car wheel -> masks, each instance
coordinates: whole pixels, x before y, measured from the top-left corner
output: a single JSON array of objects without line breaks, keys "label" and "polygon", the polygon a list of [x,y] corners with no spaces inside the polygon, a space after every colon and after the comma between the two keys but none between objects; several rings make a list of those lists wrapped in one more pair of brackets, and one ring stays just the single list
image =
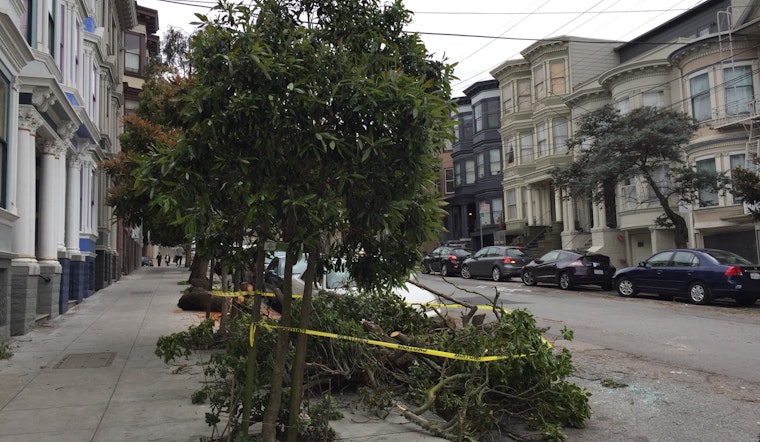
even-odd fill
[{"label": "car wheel", "polygon": [[493,281],[498,282],[502,280],[502,277],[500,269],[498,267],[494,267],[492,270],[492,277]]},{"label": "car wheel", "polygon": [[742,297],[740,298],[735,298],[736,303],[740,306],[745,307],[753,306],[756,302],[758,298],[754,297]]},{"label": "car wheel", "polygon": [[537,283],[533,272],[529,270],[527,270],[522,272],[521,278],[524,284],[528,286],[535,286]]},{"label": "car wheel", "polygon": [[689,290],[689,299],[692,303],[696,304],[701,305],[709,304],[711,301],[711,297],[709,289],[704,283],[700,282],[695,282],[690,285]]},{"label": "car wheel", "polygon": [[423,266],[422,272],[423,274],[427,274],[431,273],[431,270],[429,264],[425,263],[424,262],[422,268]]},{"label": "car wheel", "polygon": [[470,272],[469,268],[467,265],[463,265],[461,269],[461,276],[465,279],[470,279],[472,276]]},{"label": "car wheel", "polygon": [[440,270],[441,276],[445,277],[449,276],[450,272],[448,269],[448,265],[444,264],[441,267],[441,272]]},{"label": "car wheel", "polygon": [[620,296],[627,297],[632,297],[637,294],[637,290],[634,283],[629,278],[623,277],[616,282],[616,288],[617,292]]},{"label": "car wheel", "polygon": [[563,290],[568,290],[572,288],[572,280],[570,274],[567,272],[561,272],[558,278],[559,283],[559,287]]}]

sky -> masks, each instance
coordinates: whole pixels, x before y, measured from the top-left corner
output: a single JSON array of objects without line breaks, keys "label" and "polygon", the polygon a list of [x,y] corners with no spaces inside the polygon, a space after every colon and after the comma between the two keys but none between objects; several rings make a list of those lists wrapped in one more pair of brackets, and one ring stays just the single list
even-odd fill
[{"label": "sky", "polygon": [[[562,35],[620,41],[628,41],[687,11],[706,0],[467,0],[403,0],[405,7],[414,13],[413,20],[407,27],[406,31],[419,33],[428,51],[436,59],[458,64],[454,72],[458,79],[452,82],[452,96],[462,96],[463,90],[478,81],[491,79],[490,71],[505,61],[522,58],[519,52],[538,40]],[[139,5],[159,11],[159,37],[171,26],[190,32],[195,28],[189,24],[195,20],[194,13],[206,14],[215,0],[136,0]]]}]

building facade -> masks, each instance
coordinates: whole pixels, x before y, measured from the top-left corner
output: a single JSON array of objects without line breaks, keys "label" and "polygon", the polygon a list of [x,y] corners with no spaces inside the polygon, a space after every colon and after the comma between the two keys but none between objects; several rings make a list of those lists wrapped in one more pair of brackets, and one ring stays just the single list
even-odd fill
[{"label": "building facade", "polygon": [[118,279],[116,229],[109,210],[103,203],[107,181],[97,164],[118,151],[118,137],[123,106],[122,80],[123,70],[123,31],[136,25],[134,0],[29,0],[3,3],[0,7],[0,174],[0,341],[25,333],[41,318],[52,318],[67,311],[71,303],[81,302],[95,291]]},{"label": "building facade", "polygon": [[[760,152],[758,108],[760,12],[757,1],[710,0],[629,42],[617,43],[563,36],[537,42],[522,51],[523,59],[506,61],[491,72],[499,84],[501,105],[501,134],[505,163],[503,181],[506,243],[591,251],[610,255],[615,266],[633,265],[659,250],[674,246],[673,230],[656,226],[654,220],[663,212],[643,180],[631,180],[622,184],[599,205],[585,199],[572,199],[554,189],[548,171],[573,160],[565,145],[575,123],[585,114],[610,103],[623,113],[640,106],[659,106],[686,112],[701,124],[697,134],[684,151],[684,159],[695,169],[730,173],[734,167],[752,167]],[[757,225],[742,202],[729,193],[717,193],[706,190],[700,192],[700,204],[690,208],[673,203],[690,225],[690,246],[726,248],[759,263]]]},{"label": "building facade", "polygon": [[497,80],[488,80],[476,83],[464,90],[465,96],[457,99],[458,106],[456,136],[451,155],[453,166],[453,179],[454,195],[447,199],[448,223],[451,236],[449,240],[464,240],[473,249],[495,244],[496,233],[504,221],[504,204],[502,194],[501,178],[503,172],[501,139],[499,135],[499,89]]}]

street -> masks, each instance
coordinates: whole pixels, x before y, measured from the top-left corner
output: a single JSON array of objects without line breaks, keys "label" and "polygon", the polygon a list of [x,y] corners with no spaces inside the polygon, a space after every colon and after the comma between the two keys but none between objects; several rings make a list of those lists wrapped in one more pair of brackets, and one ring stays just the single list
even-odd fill
[{"label": "street", "polygon": [[[590,400],[594,414],[586,429],[568,431],[571,440],[582,441],[636,440],[641,441],[715,441],[758,441],[760,437],[760,312],[760,304],[747,308],[736,307],[730,302],[708,306],[691,305],[682,300],[663,300],[656,297],[622,298],[612,291],[603,291],[593,286],[568,292],[546,284],[527,288],[516,278],[507,282],[450,278],[444,281],[439,275],[418,275],[420,282],[436,290],[473,303],[486,304],[486,300],[471,291],[492,298],[498,290],[500,303],[508,310],[526,309],[534,315],[539,326],[548,328],[545,336],[556,345],[569,348],[579,372],[572,381],[592,392]],[[559,340],[563,326],[574,331],[574,341]],[[601,385],[607,379],[619,384],[620,388],[609,388]]]}]

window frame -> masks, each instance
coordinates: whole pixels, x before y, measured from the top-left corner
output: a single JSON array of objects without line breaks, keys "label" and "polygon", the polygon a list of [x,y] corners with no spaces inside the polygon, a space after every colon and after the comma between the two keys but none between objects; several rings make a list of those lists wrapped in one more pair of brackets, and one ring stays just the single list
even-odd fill
[{"label": "window frame", "polygon": [[543,121],[536,124],[536,140],[537,154],[538,158],[539,158],[549,155],[548,136],[547,123]]},{"label": "window frame", "polygon": [[525,78],[516,80],[517,106],[517,111],[519,112],[530,111],[531,109],[532,98],[531,93],[531,78]]},{"label": "window frame", "polygon": [[[749,104],[754,102],[754,87],[753,80],[754,74],[751,65],[742,65],[723,69],[724,98],[726,115],[731,116],[742,115],[752,113]],[[743,94],[743,97],[737,97],[736,90],[748,90],[748,93]],[[737,68],[746,72],[743,74],[735,75]],[[729,111],[735,107],[736,111]],[[743,105],[747,110],[741,109]],[[746,84],[741,84],[743,79]],[[732,90],[735,94],[731,94]],[[727,74],[732,71],[732,74]],[[734,96],[729,97],[730,94]]]},{"label": "window frame", "polygon": [[[555,153],[563,153],[568,151],[567,143],[568,139],[569,129],[568,119],[564,117],[557,117],[552,120],[552,147]],[[563,128],[563,131],[558,129]]]},{"label": "window frame", "polygon": [[8,110],[10,109],[11,83],[2,70],[0,70],[0,106],[3,106],[0,110],[0,208],[7,209],[7,204],[9,172],[8,168],[9,120]]},{"label": "window frame", "polygon": [[[137,74],[137,76],[144,76],[144,61],[145,40],[143,34],[128,31],[124,31],[124,72],[130,74]],[[137,57],[137,65],[136,69],[131,69],[127,57],[130,55]],[[137,45],[136,52],[130,49],[129,42],[130,38],[137,38]]]},{"label": "window frame", "polygon": [[533,68],[533,87],[535,99],[537,101],[546,98],[547,94],[546,81],[546,75],[545,68],[543,62],[541,64]]},{"label": "window frame", "polygon": [[[719,205],[719,197],[718,192],[699,189],[698,194],[699,202],[698,200],[699,207],[715,207]],[[715,156],[698,160],[695,161],[695,167],[697,171],[706,171],[717,172],[717,162]],[[708,164],[712,164],[712,168],[704,167]],[[715,204],[710,204],[713,200]]]},{"label": "window frame", "polygon": [[456,192],[454,191],[455,185],[455,171],[454,173],[455,167],[445,168],[443,173],[444,177],[444,194],[448,195]]},{"label": "window frame", "polygon": [[[567,89],[566,82],[566,76],[565,60],[553,60],[548,63],[549,65],[550,88],[551,94],[556,95],[561,95],[566,94]],[[561,72],[556,72],[560,75],[555,76],[555,66],[561,66]]]},{"label": "window frame", "polygon": [[475,157],[476,171],[476,179],[479,180],[486,176],[485,165],[485,152],[478,152]]},{"label": "window frame", "polygon": [[476,182],[476,174],[475,159],[469,159],[464,161],[464,184],[472,184]]},{"label": "window frame", "polygon": [[[710,79],[709,72],[704,72],[704,73],[693,76],[689,78],[689,89],[690,109],[692,113],[692,117],[699,122],[706,121],[712,119],[712,110],[710,86]],[[696,88],[697,82],[704,80],[706,87],[705,89]],[[695,89],[699,90],[695,93]],[[699,107],[699,112],[697,111]]]},{"label": "window frame", "polygon": [[501,157],[501,148],[489,149],[489,172],[491,176],[500,175],[502,174]]}]

